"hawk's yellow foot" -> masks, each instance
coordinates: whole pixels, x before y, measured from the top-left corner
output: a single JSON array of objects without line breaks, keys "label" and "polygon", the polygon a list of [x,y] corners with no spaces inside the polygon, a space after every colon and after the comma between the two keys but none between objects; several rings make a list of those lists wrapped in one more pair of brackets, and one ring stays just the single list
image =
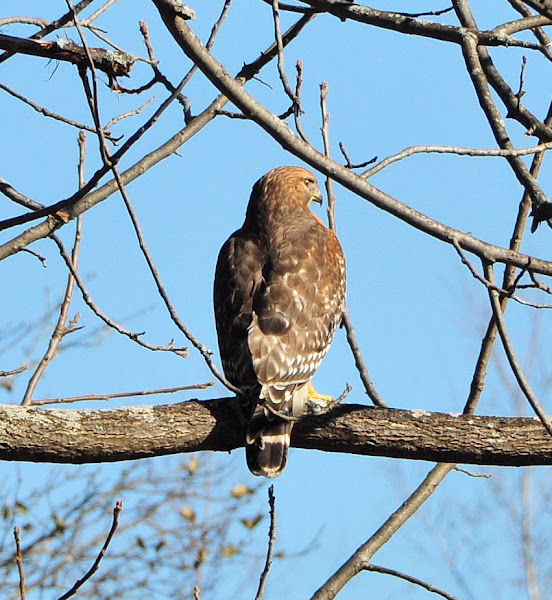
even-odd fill
[{"label": "hawk's yellow foot", "polygon": [[316,391],[309,381],[307,404],[308,409],[307,412],[313,414],[322,414],[330,410],[339,401],[334,401],[333,396],[322,394]]}]

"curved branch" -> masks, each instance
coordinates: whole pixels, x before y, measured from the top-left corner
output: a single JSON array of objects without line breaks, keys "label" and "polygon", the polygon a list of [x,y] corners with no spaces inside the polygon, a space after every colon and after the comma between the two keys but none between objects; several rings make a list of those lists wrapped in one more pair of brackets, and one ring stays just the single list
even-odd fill
[{"label": "curved branch", "polygon": [[[56,217],[54,213],[62,209],[66,210],[66,217],[73,219],[107,198],[118,189],[117,182],[113,179],[92,192],[103,175],[110,169],[104,165],[88,183],[84,192],[80,190],[71,197],[41,210],[1,222],[0,230],[48,215],[47,219],[38,225],[32,227],[0,246],[0,260],[17,253],[36,240],[46,237],[66,222]],[[219,114],[228,100],[224,95],[219,95],[209,106],[191,120],[185,127],[156,149],[147,154],[131,167],[121,173],[121,181],[126,185],[172,154]],[[240,86],[252,78],[277,55],[277,46],[274,42],[252,62],[245,65],[236,76],[236,80]],[[303,16],[283,34],[282,41],[287,44],[297,37],[302,30],[315,16],[311,13]],[[129,146],[129,142],[133,137],[139,138],[143,129],[132,136],[113,157],[118,161],[124,148]]]},{"label": "curved branch", "polygon": [[552,262],[543,260],[490,244],[469,234],[445,225],[406,205],[370,184],[354,173],[324,155],[292,133],[288,126],[258,102],[237,82],[230,76],[222,65],[208,52],[185,22],[173,13],[169,0],[153,0],[166,26],[184,52],[200,69],[212,83],[216,87],[248,117],[259,125],[284,148],[317,170],[333,179],[354,193],[419,230],[451,245],[456,241],[460,247],[490,262],[500,262],[544,274],[552,275]]},{"label": "curved branch", "polygon": [[[7,405],[0,405],[0,460],[66,463],[87,463],[110,462],[197,451],[228,451],[243,446],[244,433],[240,410],[234,397],[199,402],[195,400],[167,405],[139,406],[99,410],[58,410]],[[515,466],[552,464],[552,439],[537,419],[528,418],[485,417],[376,408],[350,404],[337,406],[327,414],[305,417],[295,425],[292,438],[293,447],[341,453],[473,464]]]},{"label": "curved branch", "polygon": [[[376,9],[363,5],[346,2],[342,0],[301,0],[306,4],[320,12],[324,12],[332,15],[343,21],[347,19],[404,34],[415,35],[458,44],[462,44],[465,28],[416,18],[407,14]],[[502,30],[498,27],[492,30],[477,32],[479,44],[490,46],[519,46],[532,49],[538,49],[538,46],[510,37],[508,29]],[[513,28],[513,32],[519,31],[539,25],[548,25],[546,19],[523,19]],[[524,25],[523,21],[528,21]]]}]

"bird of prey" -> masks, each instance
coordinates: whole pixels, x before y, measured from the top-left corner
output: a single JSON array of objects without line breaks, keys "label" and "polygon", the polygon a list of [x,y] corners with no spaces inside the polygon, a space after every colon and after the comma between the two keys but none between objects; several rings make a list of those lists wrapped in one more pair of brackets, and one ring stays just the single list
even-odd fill
[{"label": "bird of prey", "polygon": [[248,467],[253,474],[274,477],[280,475],[285,467],[293,423],[305,414],[310,401],[332,400],[315,392],[310,381],[327,352],[343,312],[346,286],[344,254],[336,237],[309,208],[311,201],[322,202],[315,175],[302,167],[286,166],[273,169],[258,180],[253,187],[243,225],[223,245],[218,256],[214,286],[214,306],[219,346],[224,372],[229,382],[238,389],[246,422],[246,455]]}]

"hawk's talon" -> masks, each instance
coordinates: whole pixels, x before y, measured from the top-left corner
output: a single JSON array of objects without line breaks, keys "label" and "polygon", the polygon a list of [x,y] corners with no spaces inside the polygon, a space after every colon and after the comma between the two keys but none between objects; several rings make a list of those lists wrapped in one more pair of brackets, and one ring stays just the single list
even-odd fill
[{"label": "hawk's talon", "polygon": [[336,406],[341,403],[344,398],[349,394],[353,387],[347,383],[345,389],[341,395],[334,400],[331,396],[321,394],[316,391],[313,386],[309,382],[309,391],[306,403],[307,408],[306,413],[309,414],[319,415],[324,414],[332,410]]}]

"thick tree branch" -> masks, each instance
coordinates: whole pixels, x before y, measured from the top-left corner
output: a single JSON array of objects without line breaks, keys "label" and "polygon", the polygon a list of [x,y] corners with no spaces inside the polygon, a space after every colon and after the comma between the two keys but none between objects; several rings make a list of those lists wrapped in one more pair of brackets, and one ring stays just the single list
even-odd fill
[{"label": "thick tree branch", "polygon": [[[235,399],[227,398],[200,402],[195,400],[160,406],[139,406],[105,410],[57,410],[0,405],[0,460],[66,463],[86,463],[109,462],[197,451],[229,451],[242,446],[244,438],[240,412]],[[296,424],[291,445],[300,448],[354,454],[473,464],[516,466],[552,464],[552,439],[538,420],[531,418],[513,418],[458,415],[366,407],[358,405],[339,405],[327,414],[308,417]]]}]

